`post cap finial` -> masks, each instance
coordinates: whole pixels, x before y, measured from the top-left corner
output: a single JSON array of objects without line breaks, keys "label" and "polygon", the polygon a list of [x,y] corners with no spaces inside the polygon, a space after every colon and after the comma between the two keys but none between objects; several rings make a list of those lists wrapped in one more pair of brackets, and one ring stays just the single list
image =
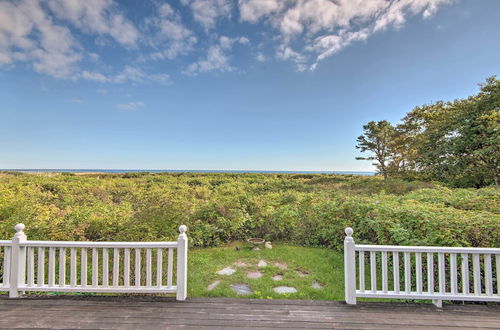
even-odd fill
[{"label": "post cap finial", "polygon": [[345,228],[345,233],[347,236],[348,237],[352,237],[353,231],[354,230],[350,227],[346,227],[348,228]]},{"label": "post cap finial", "polygon": [[187,230],[187,226],[183,225],[182,224],[179,228],[179,232],[182,234],[184,234]]},{"label": "post cap finial", "polygon": [[24,228],[25,230],[25,225],[21,223],[17,224],[16,224],[14,228],[16,231],[16,233],[20,233],[23,232]]}]

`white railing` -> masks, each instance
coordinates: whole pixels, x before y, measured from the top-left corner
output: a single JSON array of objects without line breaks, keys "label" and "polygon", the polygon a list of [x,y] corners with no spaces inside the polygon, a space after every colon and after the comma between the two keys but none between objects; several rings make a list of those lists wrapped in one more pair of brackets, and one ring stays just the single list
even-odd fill
[{"label": "white railing", "polygon": [[500,248],[425,247],[409,246],[356,245],[352,236],[353,232],[352,228],[346,228],[344,244],[345,300],[348,304],[356,304],[356,297],[369,298],[417,299],[432,300],[435,305],[441,306],[443,300],[500,301]]},{"label": "white railing", "polygon": [[[0,284],[0,291],[8,289],[10,297],[18,297],[23,291],[78,292],[135,293],[176,293],[177,300],[185,300],[187,293],[187,243],[186,226],[179,226],[180,234],[177,241],[171,242],[75,242],[53,241],[28,241],[23,231],[24,225],[18,224],[12,241],[0,241],[0,248],[3,248],[3,278]],[[174,284],[174,273],[177,279]],[[177,266],[173,268],[176,260]],[[173,254],[176,248],[177,254]]]}]

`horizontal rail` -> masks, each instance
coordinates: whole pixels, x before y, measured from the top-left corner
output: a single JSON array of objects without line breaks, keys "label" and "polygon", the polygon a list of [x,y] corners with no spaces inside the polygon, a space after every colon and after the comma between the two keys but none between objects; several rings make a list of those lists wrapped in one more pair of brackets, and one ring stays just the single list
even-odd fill
[{"label": "horizontal rail", "polygon": [[178,246],[178,242],[96,242],[74,241],[31,241],[31,240],[18,244],[22,247],[37,247],[72,248],[70,247],[77,248],[175,248]]},{"label": "horizontal rail", "polygon": [[10,240],[0,240],[0,246],[10,246],[12,245],[12,241]]},{"label": "horizontal rail", "polygon": [[355,251],[377,251],[384,252],[382,251],[391,252],[420,252],[443,253],[459,253],[482,254],[500,254],[500,248],[475,248],[453,247],[444,247],[422,246],[404,246],[382,245],[361,245],[355,244]]},{"label": "horizontal rail", "polygon": [[474,301],[481,301],[500,302],[500,295],[495,295],[489,296],[484,294],[478,295],[473,295],[442,293],[419,293],[415,292],[405,293],[396,293],[393,291],[384,292],[380,291],[373,292],[356,290],[356,297],[367,298],[377,298],[400,299],[410,299],[429,300],[433,300],[437,299],[446,300]]},{"label": "horizontal rail", "polygon": [[129,287],[114,287],[110,286],[106,287],[101,286],[95,287],[83,286],[79,285],[74,287],[68,286],[60,287],[62,286],[50,286],[46,285],[40,286],[35,286],[19,285],[19,290],[27,291],[40,292],[85,292],[108,293],[176,293],[177,286],[148,287],[147,286]]}]

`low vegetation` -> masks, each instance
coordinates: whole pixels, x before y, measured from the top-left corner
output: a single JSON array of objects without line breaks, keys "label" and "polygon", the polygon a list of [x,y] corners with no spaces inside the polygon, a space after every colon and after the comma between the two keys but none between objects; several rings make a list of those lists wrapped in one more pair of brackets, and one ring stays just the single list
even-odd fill
[{"label": "low vegetation", "polygon": [[56,240],[131,241],[170,240],[177,238],[177,229],[180,224],[187,224],[191,247],[210,247],[233,241],[243,241],[250,237],[262,237],[271,241],[282,241],[301,246],[317,246],[341,250],[345,226],[354,227],[356,241],[360,243],[408,245],[422,245],[491,247],[500,245],[500,190],[494,188],[466,189],[448,188],[440,184],[369,177],[342,175],[264,174],[197,174],[193,173],[163,174],[138,173],[77,175],[67,174],[25,174],[0,172],[0,239],[9,239],[13,234],[13,225],[25,222],[29,239]]}]

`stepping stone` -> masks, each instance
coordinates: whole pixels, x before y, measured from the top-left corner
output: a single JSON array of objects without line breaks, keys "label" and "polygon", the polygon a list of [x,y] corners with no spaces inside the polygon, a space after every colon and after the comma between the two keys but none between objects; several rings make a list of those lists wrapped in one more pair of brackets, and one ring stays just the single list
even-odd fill
[{"label": "stepping stone", "polygon": [[283,279],[283,276],[281,275],[276,275],[271,278],[275,281],[279,281]]},{"label": "stepping stone", "polygon": [[281,270],[283,270],[287,269],[287,264],[285,263],[284,263],[277,262],[273,264]]},{"label": "stepping stone", "polygon": [[221,281],[219,280],[217,280],[211,283],[211,284],[207,286],[207,291],[211,291],[217,287],[220,283]]},{"label": "stepping stone", "polygon": [[260,249],[260,248],[256,246],[251,250],[255,251],[259,251]]},{"label": "stepping stone", "polygon": [[315,289],[322,289],[323,287],[324,286],[320,283],[316,281],[313,282],[311,287]]},{"label": "stepping stone", "polygon": [[260,267],[267,267],[268,264],[263,260],[260,260],[257,266]]},{"label": "stepping stone", "polygon": [[260,272],[256,271],[257,272],[248,272],[247,275],[248,278],[255,279],[261,278],[264,275]]},{"label": "stepping stone", "polygon": [[232,290],[238,295],[245,295],[252,294],[253,292],[249,286],[245,284],[233,284],[235,285],[231,285]]},{"label": "stepping stone", "polygon": [[292,287],[283,286],[279,286],[274,288],[273,287],[273,291],[277,293],[283,294],[296,293],[297,291],[298,290]]},{"label": "stepping stone", "polygon": [[236,270],[230,267],[227,267],[223,269],[217,272],[215,272],[219,275],[229,275],[227,276],[231,275],[236,272]]},{"label": "stepping stone", "polygon": [[299,277],[305,277],[309,275],[310,274],[306,271],[299,269],[296,270],[296,271]]},{"label": "stepping stone", "polygon": [[247,267],[248,265],[247,263],[240,261],[236,261],[234,264],[235,266],[240,267]]}]

